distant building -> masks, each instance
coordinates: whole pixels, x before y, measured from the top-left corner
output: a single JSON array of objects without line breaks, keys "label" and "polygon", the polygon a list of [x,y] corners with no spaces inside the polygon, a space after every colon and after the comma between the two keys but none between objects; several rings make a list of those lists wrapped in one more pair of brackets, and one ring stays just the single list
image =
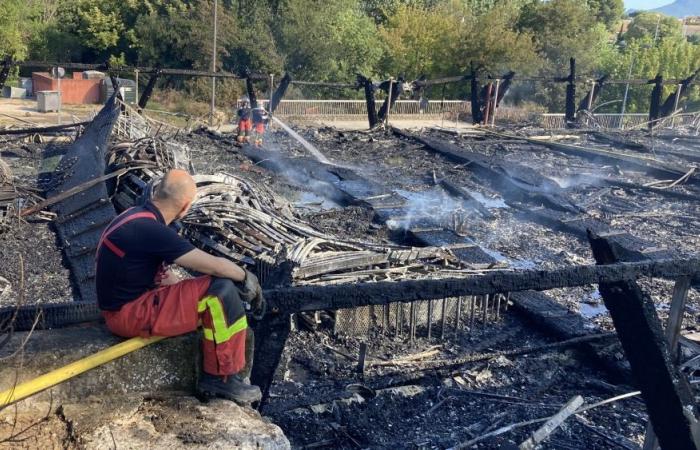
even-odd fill
[{"label": "distant building", "polygon": [[683,26],[683,31],[685,36],[700,35],[700,16],[696,16],[692,17],[688,17],[682,20]]},{"label": "distant building", "polygon": [[[94,77],[92,73],[88,76],[84,76],[83,72],[74,72],[71,79],[67,77],[60,80],[60,86],[62,94],[62,104],[94,104],[100,102],[100,84],[104,75],[100,77]],[[49,73],[45,72],[32,72],[33,88],[34,92],[43,91],[58,91],[58,80],[51,77]]]}]

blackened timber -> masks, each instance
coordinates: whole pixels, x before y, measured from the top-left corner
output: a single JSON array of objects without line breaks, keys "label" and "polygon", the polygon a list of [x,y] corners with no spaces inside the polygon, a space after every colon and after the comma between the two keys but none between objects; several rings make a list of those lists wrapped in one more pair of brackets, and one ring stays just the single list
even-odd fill
[{"label": "blackened timber", "polygon": [[423,87],[441,84],[445,84],[459,82],[471,79],[471,75],[462,75],[460,76],[446,77],[442,78],[429,80],[423,79],[419,79],[412,82],[413,85],[419,87]]},{"label": "blackened timber", "polygon": [[290,316],[286,314],[268,314],[264,321],[256,322],[253,327],[255,338],[254,360],[251,375],[251,383],[259,386],[262,392],[262,398],[261,405],[266,402],[269,395],[269,390],[273,381],[274,375],[279,364],[288,337],[291,330]]},{"label": "blackened timber", "polygon": [[151,76],[140,98],[139,97],[138,105],[140,109],[144,109],[146,106],[153,92],[155,85],[157,81],[161,75],[162,71],[160,69],[156,69],[156,70]]},{"label": "blackened timber", "polygon": [[657,75],[654,79],[649,81],[650,84],[653,83],[654,87],[651,94],[650,103],[648,127],[650,131],[656,124],[660,116],[660,107],[661,99],[663,92],[663,78],[661,75]]},{"label": "blackened timber", "polygon": [[376,106],[375,89],[374,85],[370,79],[358,73],[357,78],[357,82],[358,86],[362,86],[364,89],[369,125],[370,129],[374,128],[379,122],[377,115]]},{"label": "blackened timber", "polygon": [[675,113],[675,109],[677,105],[677,101],[684,97],[687,97],[690,93],[690,88],[700,73],[700,69],[699,69],[689,77],[681,81],[678,86],[676,91],[669,95],[661,107],[660,112],[660,117],[667,117]]},{"label": "blackened timber", "polygon": [[567,80],[565,114],[565,119],[568,127],[575,121],[576,115],[575,97],[576,95],[576,86],[575,82],[576,78],[576,61],[574,58],[570,58],[570,72]]},{"label": "blackened timber", "polygon": [[477,72],[472,63],[470,78],[470,88],[471,92],[470,96],[472,117],[473,124],[478,124],[482,123],[483,119],[480,100],[479,95],[479,84]]},{"label": "blackened timber", "polygon": [[[378,118],[380,121],[384,121],[391,110],[393,106],[398,99],[403,89],[403,78],[398,80],[392,80],[386,88],[387,92],[387,97],[382,104],[378,113]],[[389,86],[391,87],[389,93]]]},{"label": "blackened timber", "polygon": [[[469,163],[469,168],[501,194],[509,205],[517,210],[525,218],[547,226],[555,230],[570,233],[582,240],[587,240],[587,229],[592,229],[598,233],[614,234],[613,239],[624,248],[627,260],[639,260],[651,258],[667,258],[676,256],[666,250],[657,248],[653,245],[628,233],[618,232],[607,224],[585,214],[571,201],[566,193],[554,182],[540,175],[530,168],[491,157],[487,161],[483,155],[466,151],[450,143],[413,134],[400,130],[394,129],[395,134],[411,138],[423,144],[428,148],[456,162]],[[453,194],[464,195],[455,189]]]},{"label": "blackened timber", "polygon": [[282,79],[278,87],[274,92],[268,109],[270,113],[273,113],[276,109],[284,96],[289,85],[292,81],[291,77],[287,72]]},{"label": "blackened timber", "polygon": [[479,275],[462,278],[416,280],[407,280],[396,282],[355,283],[323,286],[304,286],[287,289],[271,289],[265,291],[265,296],[268,301],[269,309],[282,313],[349,308],[372,305],[380,305],[395,302],[406,302],[472,295],[478,295],[531,290],[541,291],[564,287],[572,287],[627,280],[634,280],[642,277],[663,278],[673,279],[685,276],[695,277],[700,271],[700,258],[680,258],[678,259],[662,259],[605,265],[585,265],[553,270],[495,270]]},{"label": "blackened timber", "polygon": [[494,218],[494,215],[484,206],[477,200],[465,189],[449,181],[449,180],[444,179],[440,181],[440,185],[448,192],[453,195],[461,197],[467,200],[467,206],[480,212],[485,218],[490,219]]},{"label": "blackened timber", "polygon": [[[117,214],[109,201],[105,203],[101,200],[109,197],[105,183],[90,184],[94,180],[99,180],[105,172],[105,151],[112,128],[120,113],[115,92],[98,115],[85,129],[83,134],[71,144],[52,175],[51,185],[47,190],[47,198],[62,198],[58,203],[53,204],[52,209],[59,217],[71,215],[71,219],[56,223],[56,230],[62,245],[76,290],[75,300],[96,301],[94,277],[94,253],[103,228],[95,225],[109,222]],[[91,186],[65,198],[60,196],[84,185]],[[100,208],[87,208],[96,203],[100,203]],[[80,215],[73,214],[77,211],[82,211]],[[47,148],[47,155],[52,151]]]},{"label": "blackened timber", "polygon": [[496,107],[500,107],[500,103],[505,96],[509,90],[513,80],[515,76],[515,71],[511,71],[502,76],[502,80],[498,88],[498,94],[496,100]]},{"label": "blackened timber", "polygon": [[[512,292],[510,299],[516,311],[539,329],[557,338],[566,340],[589,335],[592,331],[581,315],[573,312],[550,297],[540,292],[532,291]],[[620,351],[620,342],[616,337],[613,342],[588,342],[581,344],[580,348],[588,359],[595,361],[605,369],[614,383],[627,383],[631,375],[629,364],[624,358],[619,357]]]},{"label": "blackened timber", "polygon": [[58,131],[62,131],[74,128],[85,126],[89,124],[89,121],[85,121],[83,122],[79,122],[67,124],[41,127],[36,127],[20,129],[12,129],[0,130],[0,135],[14,135],[37,134],[52,133]]},{"label": "blackened timber", "polygon": [[[695,276],[700,272],[700,258],[686,258],[597,265],[578,266],[554,270],[496,270],[480,275],[471,275],[467,278],[451,279],[408,280],[393,282],[356,283],[322,286],[306,286],[263,290],[268,303],[268,310],[274,314],[295,313],[305,311],[328,310],[361,306],[386,304],[396,302],[406,302],[472,295],[477,295],[583,286],[600,283],[609,283],[648,277],[675,279],[680,277]],[[44,311],[48,319],[54,314],[69,314],[71,323],[76,323],[83,319],[96,320],[98,311],[92,302],[78,302],[73,305],[33,305],[19,308],[18,316],[23,324],[30,324],[37,312]],[[0,324],[15,313],[16,307],[0,308]],[[54,326],[61,326],[63,318],[50,318]]]},{"label": "blackened timber", "polygon": [[419,135],[402,130],[393,128],[393,132],[399,136],[414,140],[424,145],[430,150],[440,154],[448,159],[458,163],[468,163],[471,170],[493,185],[496,190],[507,196],[509,201],[516,201],[541,204],[555,210],[576,213],[581,212],[569,200],[559,196],[558,192],[562,189],[554,182],[540,175],[530,168],[501,160],[497,161],[474,152],[469,152],[451,143]]},{"label": "blackened timber", "polygon": [[592,108],[599,96],[605,83],[608,79],[608,75],[605,75],[598,79],[594,81],[590,91],[588,92],[586,96],[582,98],[579,104],[577,111],[581,111],[585,110],[587,111],[592,110]]},{"label": "blackened timber", "polygon": [[245,80],[247,95],[248,96],[251,108],[255,108],[258,107],[257,97],[252,78],[248,76]]},{"label": "blackened timber", "polygon": [[[609,311],[626,356],[630,364],[635,381],[642,393],[652,425],[662,448],[678,450],[698,450],[700,443],[694,440],[692,432],[693,425],[688,415],[696,420],[697,414],[694,399],[687,381],[680,375],[671,358],[666,338],[653,301],[650,296],[642,291],[634,280],[625,280],[614,282],[601,282],[598,287],[606,306]],[[589,238],[593,254],[600,267],[616,263],[619,259],[615,247],[604,238],[590,234]]]},{"label": "blackened timber", "polygon": [[10,69],[12,66],[12,60],[9,56],[5,58],[3,62],[2,69],[0,69],[0,89],[1,91],[4,87],[5,83],[9,74]]},{"label": "blackened timber", "polygon": [[[543,146],[558,152],[583,157],[592,160],[600,160],[619,165],[641,170],[653,176],[661,179],[678,178],[686,174],[689,168],[684,167],[659,161],[653,158],[629,154],[618,151],[612,151],[604,149],[567,144],[528,138],[523,136],[517,136],[485,130],[485,132],[501,138],[509,138],[526,141],[531,144]],[[693,177],[688,181],[694,181]]]}]

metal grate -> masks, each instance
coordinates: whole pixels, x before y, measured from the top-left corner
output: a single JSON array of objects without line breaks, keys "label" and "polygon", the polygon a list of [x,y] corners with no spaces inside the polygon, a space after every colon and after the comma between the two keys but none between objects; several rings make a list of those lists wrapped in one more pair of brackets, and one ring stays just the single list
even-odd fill
[{"label": "metal grate", "polygon": [[412,338],[420,336],[429,338],[436,337],[444,338],[449,331],[465,330],[469,331],[476,327],[499,321],[502,313],[507,307],[509,294],[497,294],[496,295],[470,296],[404,303],[396,303],[380,306],[368,306],[350,309],[338,310],[335,315],[334,331],[338,334],[353,336],[367,336],[375,331],[388,335]]}]

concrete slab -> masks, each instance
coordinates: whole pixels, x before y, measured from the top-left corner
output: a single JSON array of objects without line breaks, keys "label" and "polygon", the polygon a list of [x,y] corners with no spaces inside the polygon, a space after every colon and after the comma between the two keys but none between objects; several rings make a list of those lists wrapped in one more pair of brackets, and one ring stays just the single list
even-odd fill
[{"label": "concrete slab", "polygon": [[[198,339],[195,332],[156,343],[85,373],[22,402],[36,404],[67,401],[75,402],[93,395],[112,395],[174,391],[192,392],[194,386],[196,353],[198,346]],[[35,331],[30,335],[26,333],[16,333],[7,345],[0,349],[0,390],[9,389],[14,385],[61,367],[123,341],[101,326],[91,326],[43,331]],[[15,356],[11,357],[22,345],[26,339],[26,344]]]}]

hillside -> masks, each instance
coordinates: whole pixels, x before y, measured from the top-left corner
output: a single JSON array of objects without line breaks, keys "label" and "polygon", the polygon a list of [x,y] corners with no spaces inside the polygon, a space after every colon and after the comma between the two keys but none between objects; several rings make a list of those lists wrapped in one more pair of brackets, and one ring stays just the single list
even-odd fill
[{"label": "hillside", "polygon": [[655,9],[652,11],[660,12],[669,15],[681,18],[689,16],[700,16],[700,1],[696,0],[676,0],[675,2]]}]

